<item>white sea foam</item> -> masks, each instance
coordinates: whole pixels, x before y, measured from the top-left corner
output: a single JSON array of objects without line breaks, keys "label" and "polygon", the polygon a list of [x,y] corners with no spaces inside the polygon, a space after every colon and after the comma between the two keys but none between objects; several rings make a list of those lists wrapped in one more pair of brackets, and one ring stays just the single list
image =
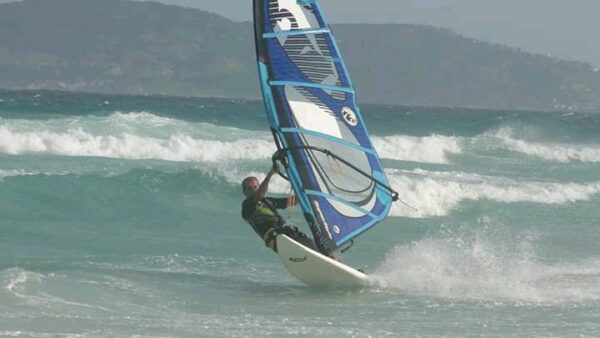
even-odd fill
[{"label": "white sea foam", "polygon": [[600,145],[587,145],[567,144],[549,143],[531,142],[516,138],[511,128],[502,128],[492,133],[492,136],[497,138],[510,150],[528,155],[546,160],[565,163],[572,162],[600,163]]},{"label": "white sea foam", "polygon": [[398,135],[383,137],[373,137],[373,144],[382,158],[388,159],[429,163],[435,163],[446,164],[450,162],[448,155],[464,153],[466,151],[477,151],[478,147],[493,148],[501,148],[546,160],[565,163],[574,162],[600,163],[600,145],[571,144],[534,142],[521,139],[514,136],[514,130],[509,127],[502,127],[471,138],[454,136],[432,135],[421,137]]},{"label": "white sea foam", "polygon": [[374,283],[381,287],[401,289],[404,293],[460,299],[477,299],[499,301],[520,301],[540,303],[558,303],[600,300],[600,258],[592,258],[577,262],[549,264],[537,261],[534,248],[535,236],[530,235],[514,238],[497,231],[497,226],[479,225],[467,229],[460,229],[405,245],[398,246],[386,255],[386,259],[374,275]]},{"label": "white sea foam", "polygon": [[[68,126],[72,128],[78,126],[86,130],[93,130],[100,129],[107,133],[118,134],[126,133],[136,135],[140,137],[156,137],[165,138],[176,133],[185,134],[197,139],[204,139],[224,141],[234,141],[240,139],[272,140],[271,133],[264,131],[246,130],[233,127],[218,125],[205,122],[190,122],[168,117],[158,116],[151,113],[142,111],[143,112],[127,112],[129,113],[116,112],[106,117],[87,117],[83,120],[76,123],[69,123]],[[62,121],[61,125],[66,125]]]},{"label": "white sea foam", "polygon": [[18,131],[5,126],[0,126],[0,152],[11,154],[18,154],[37,153],[70,156],[91,156],[130,159],[154,159],[176,161],[212,162],[232,160],[269,158],[273,151],[272,141],[257,139],[243,139],[229,142],[214,140],[196,139],[184,134],[174,134],[165,139],[153,137],[143,137],[125,133],[118,135],[94,135],[79,128],[69,129],[63,132],[56,132],[44,130],[32,131]]},{"label": "white sea foam", "polygon": [[[62,313],[75,313],[79,314],[83,308],[90,310],[99,310],[105,312],[112,312],[111,310],[100,305],[93,305],[82,302],[69,299],[70,297],[61,298],[60,296],[53,294],[61,288],[54,288],[53,285],[64,285],[64,282],[68,277],[57,275],[53,273],[44,275],[19,268],[11,268],[0,272],[0,278],[2,279],[3,289],[11,298],[17,300],[16,305],[20,307],[24,306],[41,310],[45,310],[58,311]],[[63,289],[65,294],[69,295],[71,290]],[[74,280],[77,284],[82,282]]]},{"label": "white sea foam", "polygon": [[[55,337],[58,335],[54,333],[48,333],[32,331],[27,331],[19,330],[17,331],[0,331],[0,336],[3,337],[21,337],[44,338],[50,338]],[[80,337],[83,335],[73,334],[61,334],[61,336],[68,337]]]},{"label": "white sea foam", "polygon": [[157,116],[147,112],[135,112],[125,113],[117,112],[107,116],[84,116],[45,120],[0,119],[0,152],[10,154],[25,154],[32,153],[68,156],[93,156],[128,159],[155,159],[177,161],[210,162],[246,159],[257,159],[268,158],[272,154],[274,146],[268,133],[255,132],[205,123],[193,123],[166,117]]},{"label": "white sea foam", "polygon": [[421,137],[406,136],[396,135],[397,136],[377,137],[373,137],[373,144],[379,155],[383,158],[387,159],[431,163],[449,163],[447,155],[461,153],[461,139],[457,137],[436,135]]},{"label": "white sea foam", "polygon": [[30,276],[25,271],[21,270],[17,271],[14,271],[10,271],[6,277],[4,281],[4,288],[9,291],[12,292],[22,288],[22,286],[26,283]]},{"label": "white sea foam", "polygon": [[0,169],[0,181],[7,177],[23,176],[38,175],[39,173],[40,172],[35,172],[27,171],[20,169],[16,169],[4,170]]},{"label": "white sea foam", "polygon": [[393,216],[415,217],[420,218],[446,215],[464,201],[488,200],[507,203],[522,202],[527,202],[549,204],[562,204],[590,199],[594,195],[600,193],[600,182],[582,183],[566,183],[522,181],[499,177],[487,176],[457,172],[437,172],[421,170],[404,171],[391,169],[388,173],[391,185],[401,193],[401,199],[409,205],[417,209],[416,211],[401,204],[395,204],[391,212]]},{"label": "white sea foam", "polygon": [[9,293],[13,295],[19,296],[26,291],[27,285],[32,282],[35,283],[40,282],[42,278],[42,275],[19,268],[12,268],[1,271],[0,276],[2,280],[2,288]]},{"label": "white sea foam", "polygon": [[124,112],[118,111],[111,114],[107,119],[107,120],[117,124],[141,124],[141,123],[150,125],[155,126],[174,125],[178,125],[181,121],[173,118],[165,117],[156,115],[146,111],[132,112]]},{"label": "white sea foam", "polygon": [[[189,122],[141,111],[128,113],[116,112],[108,116],[83,116],[46,120],[0,119],[0,152],[10,154],[47,154],[63,156],[91,156],[128,159],[150,159],[207,163],[222,162],[237,160],[268,160],[275,148],[268,133],[202,123]],[[585,162],[600,163],[600,146],[556,144],[531,142],[515,138],[512,128],[504,127],[470,138],[453,136],[433,135],[420,137],[401,135],[373,137],[373,144],[382,158],[387,159],[428,163],[446,164],[451,162],[450,155],[474,151],[481,147],[501,148],[552,161],[567,162]]]},{"label": "white sea foam", "polygon": [[[157,159],[181,161],[213,162],[219,159],[225,161],[233,159],[260,159],[269,158],[275,148],[268,133],[251,131],[205,123],[193,123],[143,112],[116,112],[108,116],[82,116],[40,121],[36,120],[0,119],[0,152],[12,154],[40,153],[69,156],[94,156],[131,159]],[[397,136],[374,137],[373,142],[382,158],[409,161],[435,163],[448,163],[447,155],[461,153],[460,138],[436,135],[423,137]]]}]

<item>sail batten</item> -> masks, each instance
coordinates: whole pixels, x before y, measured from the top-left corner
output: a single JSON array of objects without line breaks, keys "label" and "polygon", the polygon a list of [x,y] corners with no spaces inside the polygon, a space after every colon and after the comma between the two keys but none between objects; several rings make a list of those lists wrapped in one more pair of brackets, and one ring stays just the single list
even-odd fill
[{"label": "sail batten", "polygon": [[305,190],[305,193],[308,195],[324,197],[324,198],[333,200],[334,201],[345,205],[356,210],[364,215],[366,215],[370,216],[374,219],[376,219],[378,215],[375,215],[364,209],[355,205],[355,204],[351,203],[346,200],[340,198],[330,194],[324,193],[319,191]]},{"label": "sail batten", "polygon": [[287,164],[286,172],[319,248],[324,253],[330,253],[370,228],[388,215],[392,199],[392,192],[355,101],[355,92],[330,28],[323,16],[316,0],[254,0],[256,46],[263,97],[276,142]]},{"label": "sail batten", "polygon": [[310,29],[296,30],[278,31],[270,33],[264,33],[263,36],[265,38],[271,38],[282,37],[300,35],[316,34],[323,33],[330,33],[329,29],[323,28],[319,28],[321,29]]},{"label": "sail batten", "polygon": [[268,83],[272,86],[294,86],[301,87],[316,88],[331,91],[340,91],[350,93],[354,93],[353,89],[349,87],[344,87],[322,84],[315,83],[309,82],[285,81],[271,81]]},{"label": "sail batten", "polygon": [[283,128],[279,130],[283,133],[293,133],[306,134],[337,142],[345,146],[353,148],[370,154],[377,155],[373,149],[363,147],[354,143],[349,142],[343,139],[332,137],[331,135],[318,132],[311,130],[304,129],[298,128]]}]

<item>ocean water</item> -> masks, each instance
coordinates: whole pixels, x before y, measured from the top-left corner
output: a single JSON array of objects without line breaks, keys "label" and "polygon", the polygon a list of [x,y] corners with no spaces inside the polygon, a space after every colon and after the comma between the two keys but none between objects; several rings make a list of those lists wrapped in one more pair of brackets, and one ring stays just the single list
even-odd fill
[{"label": "ocean water", "polygon": [[[248,174],[264,176],[274,149],[261,102],[233,100],[0,91],[0,337],[249,337],[515,336],[563,337],[600,336],[600,114],[408,107],[363,106],[363,114],[393,186],[406,204],[394,204],[391,217],[356,240],[354,247],[343,257],[347,263],[370,273],[372,286],[361,290],[313,290],[293,280],[240,216],[241,195],[239,181]],[[271,192],[285,196],[291,188],[281,179],[273,181]],[[303,227],[299,210],[287,210],[284,215]]]}]

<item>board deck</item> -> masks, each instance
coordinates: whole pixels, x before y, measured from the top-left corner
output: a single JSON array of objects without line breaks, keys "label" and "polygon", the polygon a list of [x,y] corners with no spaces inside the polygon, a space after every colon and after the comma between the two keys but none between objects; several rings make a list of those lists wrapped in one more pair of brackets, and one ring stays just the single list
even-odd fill
[{"label": "board deck", "polygon": [[324,288],[358,288],[367,286],[369,283],[369,279],[367,275],[359,271],[322,254],[304,246],[285,235],[279,235],[277,238],[277,249],[282,263],[292,276],[309,286]]}]

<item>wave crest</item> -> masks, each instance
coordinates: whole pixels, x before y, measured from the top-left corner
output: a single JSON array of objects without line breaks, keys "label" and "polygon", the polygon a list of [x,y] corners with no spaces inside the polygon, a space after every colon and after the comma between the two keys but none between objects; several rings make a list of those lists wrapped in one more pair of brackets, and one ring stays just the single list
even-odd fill
[{"label": "wave crest", "polygon": [[497,138],[510,150],[546,160],[564,163],[573,162],[600,163],[600,146],[578,145],[571,145],[551,143],[528,142],[514,137],[513,132],[510,128],[503,128],[492,134]]},{"label": "wave crest", "polygon": [[9,154],[18,154],[37,153],[68,156],[90,156],[129,159],[151,159],[175,161],[214,162],[231,160],[268,158],[274,149],[271,141],[256,139],[243,139],[229,142],[214,140],[196,139],[184,134],[175,134],[165,139],[153,137],[142,137],[125,133],[118,135],[94,135],[79,128],[70,129],[64,132],[55,132],[46,130],[36,131],[17,131],[5,126],[0,126],[0,151]]},{"label": "wave crest", "polygon": [[467,200],[488,200],[507,203],[522,202],[527,202],[549,204],[562,204],[590,199],[594,194],[600,193],[600,182],[594,182],[585,184],[536,182],[529,181],[523,182],[505,178],[455,172],[434,172],[417,169],[412,171],[392,170],[388,171],[391,184],[396,190],[401,192],[401,199],[411,206],[417,209],[416,211],[399,204],[395,204],[391,212],[391,216],[399,216],[421,218],[427,217],[444,216],[457,207],[460,202]]},{"label": "wave crest", "polygon": [[375,148],[381,157],[386,159],[430,163],[436,163],[445,164],[449,162],[447,156],[449,154],[457,154],[461,152],[460,138],[449,136],[434,135],[423,137],[419,137],[396,135],[397,136],[379,137],[373,137],[373,143]]}]

